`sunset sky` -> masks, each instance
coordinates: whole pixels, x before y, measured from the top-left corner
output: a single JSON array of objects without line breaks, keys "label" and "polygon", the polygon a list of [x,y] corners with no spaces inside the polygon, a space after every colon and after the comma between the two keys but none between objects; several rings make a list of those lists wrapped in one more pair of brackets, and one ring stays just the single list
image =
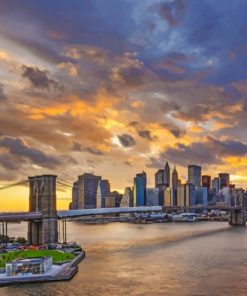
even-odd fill
[{"label": "sunset sky", "polygon": [[[245,188],[247,184],[247,21],[247,1],[242,0],[78,0],[0,0],[0,186],[24,179],[28,176],[50,173],[57,174],[60,179],[72,183],[80,174],[92,172],[110,180],[112,189],[123,190],[125,186],[132,186],[135,174],[145,170],[148,176],[148,187],[154,186],[154,173],[168,161],[172,168],[175,163],[181,179],[187,180],[187,164],[197,164],[203,166],[203,172],[215,176],[220,172],[230,172],[232,182]],[[0,191],[0,210],[26,210],[28,202],[28,187],[17,187]],[[67,208],[72,193],[68,191],[58,192],[59,208]]]}]

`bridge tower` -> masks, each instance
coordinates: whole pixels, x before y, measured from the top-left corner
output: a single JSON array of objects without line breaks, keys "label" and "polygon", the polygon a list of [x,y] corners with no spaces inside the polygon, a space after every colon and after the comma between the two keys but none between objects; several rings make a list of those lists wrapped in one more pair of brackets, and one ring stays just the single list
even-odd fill
[{"label": "bridge tower", "polygon": [[57,218],[56,197],[56,175],[44,175],[40,176],[29,177],[29,212],[39,212],[43,214],[42,220],[30,221],[28,223],[28,239],[29,243],[33,245],[45,244],[58,243],[58,222]]}]

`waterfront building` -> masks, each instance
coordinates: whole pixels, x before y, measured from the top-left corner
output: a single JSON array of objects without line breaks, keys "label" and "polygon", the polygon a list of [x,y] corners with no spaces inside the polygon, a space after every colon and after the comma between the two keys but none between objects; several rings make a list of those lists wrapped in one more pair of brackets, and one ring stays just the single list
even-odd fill
[{"label": "waterfront building", "polygon": [[92,174],[85,173],[85,174],[78,176],[77,187],[75,187],[75,192],[77,189],[78,201],[77,209],[85,209],[96,208],[97,193],[99,182],[102,178],[100,176],[96,176]]},{"label": "waterfront building", "polygon": [[217,204],[218,202],[222,202],[226,205],[229,205],[230,206],[232,202],[231,197],[231,191],[230,187],[223,187],[223,188],[219,190],[217,198]]},{"label": "waterfront building", "polygon": [[100,188],[99,189],[101,193],[101,207],[104,208],[105,206],[105,199],[106,195],[110,193],[111,191],[110,184],[109,180],[105,179],[101,180],[100,180],[99,184],[101,186],[99,186]]},{"label": "waterfront building", "polygon": [[219,173],[219,189],[223,189],[225,187],[229,187],[230,181],[230,175],[227,173]]},{"label": "waterfront building", "polygon": [[178,175],[175,165],[172,173],[172,196],[171,205],[177,205],[177,189],[178,185],[181,185],[181,180],[178,179]]},{"label": "waterfront building", "polygon": [[172,200],[173,196],[171,195],[173,195],[173,191],[172,188],[168,187],[165,189],[164,197],[165,201],[164,199],[164,205],[167,206],[171,206],[173,205]]},{"label": "waterfront building", "polygon": [[159,204],[159,189],[157,188],[147,188],[146,191],[146,206],[158,206]]},{"label": "waterfront building", "polygon": [[193,184],[196,186],[201,186],[201,166],[193,165],[189,165],[188,168],[188,183]]},{"label": "waterfront building", "polygon": [[113,192],[107,194],[105,198],[105,208],[109,208],[120,207],[121,202],[123,195],[121,194],[117,191],[113,191]]},{"label": "waterfront building", "polygon": [[219,177],[218,179],[217,177],[213,179],[212,182],[212,189],[214,197],[214,198],[218,195],[219,189]]},{"label": "waterfront building", "polygon": [[163,169],[159,169],[155,174],[155,188],[158,188],[159,190],[159,205],[162,206],[164,205],[164,192],[165,188],[164,181],[164,171]]},{"label": "waterfront building", "polygon": [[195,188],[195,194],[196,204],[199,205],[207,205],[208,199],[208,191],[207,187],[197,186]]},{"label": "waterfront building", "polygon": [[172,173],[172,189],[175,190],[177,189],[179,181],[178,176],[178,175],[175,165]]},{"label": "waterfront building", "polygon": [[77,181],[73,183],[72,194],[72,200],[71,209],[78,209],[78,181]]},{"label": "waterfront building", "polygon": [[164,184],[163,179],[164,181],[164,171],[163,169],[159,169],[155,174],[155,187],[158,188],[161,186],[165,185]]},{"label": "waterfront building", "polygon": [[177,190],[177,206],[185,206],[186,192],[186,185],[184,184],[180,184],[182,185],[178,185]]},{"label": "waterfront building", "polygon": [[120,207],[133,207],[133,191],[130,187],[126,187],[124,192],[122,200],[121,199]]},{"label": "waterfront building", "polygon": [[48,271],[49,271],[52,265],[52,257],[48,256],[47,257],[33,258],[17,259],[14,261],[6,263],[6,276],[22,276],[33,275],[44,274]]},{"label": "waterfront building", "polygon": [[145,206],[146,202],[146,182],[147,184],[146,177],[146,173],[144,172],[141,173],[136,175],[136,176],[134,179],[134,206]]},{"label": "waterfront building", "polygon": [[203,175],[202,178],[202,185],[203,187],[207,187],[208,188],[208,192],[211,188],[211,176],[207,175]]},{"label": "waterfront building", "polygon": [[194,184],[190,184],[188,183],[184,186],[186,187],[185,190],[186,192],[185,197],[186,195],[185,201],[185,205],[188,206],[192,206],[196,205],[196,188]]}]

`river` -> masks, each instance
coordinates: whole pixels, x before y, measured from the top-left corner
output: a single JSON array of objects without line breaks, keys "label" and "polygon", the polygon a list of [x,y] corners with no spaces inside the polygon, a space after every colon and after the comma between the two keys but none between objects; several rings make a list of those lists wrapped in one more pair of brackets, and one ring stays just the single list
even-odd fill
[{"label": "river", "polygon": [[[239,227],[234,228],[223,222],[173,223],[145,224],[112,223],[99,225],[88,225],[77,222],[69,222],[68,227],[68,240],[80,243],[87,253],[87,257],[79,265],[79,271],[71,281],[54,283],[28,284],[0,288],[0,296],[19,295],[41,296],[80,295],[86,296],[159,295],[177,296],[184,295],[218,295],[247,295],[247,229]],[[9,226],[9,234],[15,236],[26,236],[27,229],[26,223]]]}]

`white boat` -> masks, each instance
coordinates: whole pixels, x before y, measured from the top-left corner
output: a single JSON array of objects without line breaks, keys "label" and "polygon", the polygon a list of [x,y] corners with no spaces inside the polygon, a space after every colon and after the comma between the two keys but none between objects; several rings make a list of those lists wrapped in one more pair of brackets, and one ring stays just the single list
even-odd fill
[{"label": "white boat", "polygon": [[173,215],[172,217],[172,221],[175,222],[195,222],[196,220],[195,214],[193,213],[183,213],[181,214]]}]

